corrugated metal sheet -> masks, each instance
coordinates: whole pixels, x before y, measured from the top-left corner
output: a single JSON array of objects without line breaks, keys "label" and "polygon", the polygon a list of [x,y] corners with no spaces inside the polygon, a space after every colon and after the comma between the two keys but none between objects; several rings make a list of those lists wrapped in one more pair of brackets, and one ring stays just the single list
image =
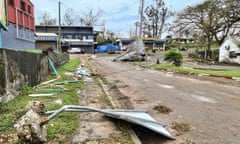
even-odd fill
[{"label": "corrugated metal sheet", "polygon": [[[61,108],[57,110],[50,112],[47,113],[52,115],[48,116],[48,122],[59,114],[65,111],[85,112],[98,112],[103,114],[109,117],[115,118],[116,119],[120,119],[131,123],[136,124],[143,127],[153,131],[172,140],[175,139],[164,127],[164,125],[158,122],[154,119],[144,110],[121,110],[103,109],[98,109],[89,107],[77,106],[71,105],[67,105],[69,106],[64,106]],[[46,121],[42,123],[46,125]]]}]

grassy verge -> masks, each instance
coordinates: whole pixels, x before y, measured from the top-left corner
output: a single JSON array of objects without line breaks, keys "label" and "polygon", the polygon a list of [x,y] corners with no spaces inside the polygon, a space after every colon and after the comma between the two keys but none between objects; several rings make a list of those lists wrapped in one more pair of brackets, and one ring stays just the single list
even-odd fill
[{"label": "grassy verge", "polygon": [[[10,102],[6,104],[0,103],[0,116],[1,114],[0,121],[0,133],[15,133],[13,126],[21,116],[23,116],[28,110],[25,108],[29,101],[37,101],[35,100],[41,101],[45,104],[46,110],[53,110],[61,107],[64,105],[79,105],[79,97],[76,91],[83,88],[83,82],[79,82],[77,83],[70,83],[63,86],[66,90],[56,95],[56,97],[36,97],[38,98],[29,97],[28,94],[32,93],[36,93],[36,90],[30,87],[26,86],[22,89],[22,91],[20,95]],[[47,131],[48,135],[47,137],[48,141],[52,142],[63,143],[70,143],[70,141],[72,134],[78,126],[78,122],[79,118],[77,113],[66,112],[61,114],[55,118],[47,124]],[[72,59],[66,64],[57,70],[61,76],[61,77],[58,81],[72,80],[74,78],[71,76],[66,76],[62,74],[67,71],[71,71],[75,70],[80,63],[80,59]],[[47,79],[54,79],[54,74],[50,74]],[[62,102],[63,103],[56,103],[56,99]],[[52,89],[58,88],[54,86],[50,88]]]},{"label": "grassy verge", "polygon": [[223,76],[236,77],[240,77],[240,73],[239,70],[224,70],[226,69],[219,70],[209,69],[205,69],[185,67],[178,67],[170,65],[164,64],[151,64],[143,62],[136,62],[135,64],[139,65],[143,67],[150,68],[158,70],[164,70],[177,72],[185,74],[191,73],[192,74],[207,74],[219,76]]}]

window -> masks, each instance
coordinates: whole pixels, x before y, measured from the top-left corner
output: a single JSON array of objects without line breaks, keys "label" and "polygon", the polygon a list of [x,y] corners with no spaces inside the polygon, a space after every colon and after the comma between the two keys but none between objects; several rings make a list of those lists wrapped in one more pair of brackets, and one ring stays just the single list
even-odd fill
[{"label": "window", "polygon": [[9,5],[14,6],[14,0],[9,0]]},{"label": "window", "polygon": [[92,35],[88,35],[88,38],[89,40],[93,40],[93,36]]},{"label": "window", "polygon": [[237,53],[236,55],[235,51],[230,51],[229,54],[229,58],[237,58]]},{"label": "window", "polygon": [[21,9],[24,11],[26,11],[25,4],[25,2],[21,1]]},{"label": "window", "polygon": [[230,50],[230,46],[228,45],[229,46],[225,46],[225,48],[228,52]]},{"label": "window", "polygon": [[28,13],[31,14],[31,7],[32,6],[28,5]]}]

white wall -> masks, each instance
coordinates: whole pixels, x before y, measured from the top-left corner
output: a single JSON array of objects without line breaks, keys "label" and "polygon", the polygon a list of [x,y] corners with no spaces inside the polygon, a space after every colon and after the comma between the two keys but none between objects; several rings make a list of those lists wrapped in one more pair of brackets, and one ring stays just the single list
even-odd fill
[{"label": "white wall", "polygon": [[229,55],[230,52],[233,51],[236,53],[240,53],[240,49],[237,44],[234,43],[232,39],[230,39],[226,40],[220,47],[219,52],[219,62],[235,63],[236,63],[240,64],[240,56],[237,56],[237,58],[230,58]]}]

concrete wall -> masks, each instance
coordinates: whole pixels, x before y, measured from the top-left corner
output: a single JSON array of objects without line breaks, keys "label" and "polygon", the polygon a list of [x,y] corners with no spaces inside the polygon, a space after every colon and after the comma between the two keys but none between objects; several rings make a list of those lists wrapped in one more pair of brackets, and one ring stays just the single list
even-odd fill
[{"label": "concrete wall", "polygon": [[[34,86],[40,83],[40,81],[44,80],[48,74],[52,71],[48,63],[48,56],[43,54],[38,54],[19,51],[10,50],[4,49],[0,49],[0,102],[7,102],[15,98],[19,93],[24,85],[33,86]],[[63,64],[69,60],[69,56],[68,54],[64,54],[60,56],[53,53],[50,53],[49,55],[53,61],[57,68],[57,66],[59,66]]]},{"label": "concrete wall", "polygon": [[57,47],[56,42],[36,42],[35,46],[37,50],[38,49],[43,49],[46,48],[44,49],[51,47],[55,50],[57,50]]},{"label": "concrete wall", "polygon": [[239,48],[238,44],[237,44],[233,41],[235,40],[229,39],[227,40],[220,46],[219,51],[219,62],[234,63],[240,64],[240,56],[238,55],[235,56],[237,57],[231,57],[230,54],[231,52],[235,53],[239,53],[240,55],[240,46]]}]

